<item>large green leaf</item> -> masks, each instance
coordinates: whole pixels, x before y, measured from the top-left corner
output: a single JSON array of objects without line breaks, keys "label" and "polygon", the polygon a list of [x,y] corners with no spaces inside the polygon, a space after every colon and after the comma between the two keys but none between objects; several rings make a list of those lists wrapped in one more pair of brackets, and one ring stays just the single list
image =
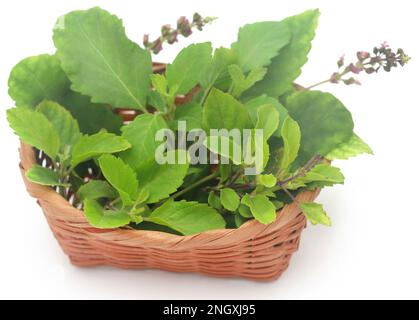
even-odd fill
[{"label": "large green leaf", "polygon": [[166,73],[168,84],[170,88],[177,88],[176,92],[179,94],[187,94],[191,89],[197,85],[203,73],[211,62],[211,51],[212,53],[211,43],[207,42],[208,43],[193,44],[183,49],[174,60],[173,63],[168,65]]},{"label": "large green leaf", "polygon": [[278,55],[278,52],[290,42],[291,34],[286,23],[280,22],[266,21],[268,22],[259,22],[246,25],[239,30],[238,41],[233,44],[232,45],[233,50],[237,53],[239,65],[246,71],[253,70],[253,69],[266,66],[270,64],[272,58]]},{"label": "large green leaf", "polygon": [[322,205],[321,204],[313,203],[299,203],[300,207],[304,214],[307,218],[313,225],[320,224],[328,226],[331,226],[331,221],[324,210]]},{"label": "large green leaf", "polygon": [[264,224],[268,224],[274,222],[276,218],[276,209],[274,204],[269,200],[267,196],[261,195],[249,196],[251,195],[247,194],[242,198],[242,203],[250,208],[251,212],[255,219]]},{"label": "large green leaf", "polygon": [[343,143],[349,140],[353,133],[354,126],[351,114],[340,101],[330,94],[317,91],[304,91],[293,94],[287,101],[287,108],[291,117],[299,124],[301,131],[301,145],[299,154],[295,165],[304,165],[309,159],[315,155],[325,156],[331,151]]},{"label": "large green leaf", "polygon": [[60,152],[65,155],[70,155],[71,148],[80,140],[81,136],[80,130],[77,122],[72,116],[70,112],[63,107],[57,103],[52,101],[45,100],[38,105],[37,110],[46,116],[56,130],[59,136],[60,140]]},{"label": "large green leaf", "polygon": [[201,204],[197,202],[191,202],[181,201],[177,202],[170,200],[152,212],[148,219],[152,222],[169,227],[185,235],[190,235],[210,230],[219,229],[225,229],[225,222],[221,215],[214,209],[205,204]]},{"label": "large green leaf", "polygon": [[33,167],[26,172],[26,176],[30,181],[41,185],[52,186],[68,186],[68,184],[64,184],[60,182],[60,177],[58,172],[52,170],[38,165],[34,165]]},{"label": "large green leaf", "polygon": [[138,195],[138,181],[134,170],[120,159],[112,155],[106,154],[100,157],[98,161],[102,172],[107,181],[117,190],[120,195],[124,205],[132,205],[136,199]]},{"label": "large green leaf", "polygon": [[131,219],[129,215],[124,211],[116,211],[106,210],[95,200],[89,199],[84,200],[84,212],[87,219],[90,224],[94,227],[104,229],[121,227],[129,224]]},{"label": "large green leaf", "polygon": [[283,140],[284,146],[281,156],[280,166],[280,170],[286,171],[289,167],[295,160],[297,158],[299,149],[300,149],[301,133],[300,128],[297,122],[290,117],[288,115],[281,130],[281,135]]},{"label": "large green leaf", "polygon": [[58,154],[60,145],[60,141],[58,133],[55,128],[47,118],[46,116],[41,113],[25,108],[12,108],[7,111],[7,118],[10,126],[20,138],[22,140],[28,144],[46,153],[50,158],[55,159]]},{"label": "large green leaf", "polygon": [[282,49],[276,57],[272,61],[268,69],[267,74],[264,79],[255,85],[252,89],[246,93],[250,96],[257,96],[262,94],[266,94],[273,97],[278,97],[292,88],[292,83],[301,74],[301,68],[307,61],[307,56],[311,48],[311,42],[314,37],[319,15],[319,10],[310,10],[298,15],[290,17],[280,23],[288,27],[292,34],[290,43]]},{"label": "large green leaf", "polygon": [[343,184],[345,179],[339,168],[331,166],[328,164],[319,164],[316,166],[302,177],[295,179],[287,185],[287,188],[293,190],[309,185],[311,189],[318,187],[331,186],[335,184]]},{"label": "large green leaf", "polygon": [[243,129],[252,127],[250,118],[247,110],[240,102],[230,95],[214,88],[211,91],[204,105],[203,112],[203,125],[205,129],[225,129],[229,130],[236,129],[242,130]]},{"label": "large green leaf", "polygon": [[[137,169],[137,173],[140,189],[148,191],[149,197],[146,203],[155,203],[162,199],[167,198],[170,194],[174,192],[181,186],[189,168],[189,163],[179,164],[181,163],[169,164],[158,164],[155,159],[152,158],[138,167]],[[178,151],[168,151],[167,154],[168,159],[172,154],[178,159],[180,153],[183,152],[183,157],[186,158],[186,151],[176,150]]]},{"label": "large green leaf", "polygon": [[87,198],[93,200],[102,198],[115,199],[119,195],[112,187],[108,182],[100,180],[92,180],[87,183],[81,186],[77,192],[78,195],[83,202]]},{"label": "large green leaf", "polygon": [[38,56],[30,57],[23,60],[16,65],[11,72],[8,84],[9,86],[9,94],[15,102],[18,107],[34,108],[44,99],[59,101],[67,91],[70,85],[69,81],[61,67],[58,59],[52,55],[44,54]]},{"label": "large green leaf", "polygon": [[92,103],[89,97],[85,96],[73,91],[69,91],[61,101],[61,103],[65,108],[69,110],[73,117],[78,121],[80,129],[82,133],[91,135],[96,133],[103,129],[104,129],[112,133],[119,134],[123,123],[122,118],[113,112],[110,105]]},{"label": "large green leaf", "polygon": [[103,154],[109,154],[123,151],[127,149],[131,146],[129,142],[122,137],[116,135],[111,133],[103,132],[103,131],[96,134],[90,136],[84,135],[79,141],[73,148],[71,165],[74,167],[80,163],[99,156]]},{"label": "large green leaf", "polygon": [[71,81],[73,90],[91,96],[93,102],[108,103],[114,106],[140,109],[144,111],[150,81],[151,67],[151,58],[149,53],[127,38],[121,20],[106,11],[99,8],[93,8],[85,11],[74,11],[64,16],[65,22],[65,28],[54,28],[54,42],[57,49],[57,55],[61,62],[62,67]]},{"label": "large green leaf", "polygon": [[372,149],[359,137],[354,133],[348,141],[342,143],[326,155],[326,158],[330,160],[346,160],[350,158],[364,153],[369,154],[373,154]]},{"label": "large green leaf", "polygon": [[143,114],[135,118],[135,120],[128,125],[122,128],[122,136],[131,144],[132,148],[124,152],[119,156],[136,171],[144,162],[154,159],[156,148],[163,143],[155,140],[156,133],[162,129],[167,129],[168,127],[165,121],[161,115],[153,114]]}]

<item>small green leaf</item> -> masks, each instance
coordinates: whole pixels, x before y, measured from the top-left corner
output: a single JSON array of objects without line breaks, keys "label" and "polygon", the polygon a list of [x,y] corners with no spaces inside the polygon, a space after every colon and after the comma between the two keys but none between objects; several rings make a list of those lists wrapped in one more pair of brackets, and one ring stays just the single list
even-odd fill
[{"label": "small green leaf", "polygon": [[102,198],[114,199],[118,197],[118,194],[112,187],[108,182],[100,180],[92,180],[87,183],[81,186],[77,192],[78,195],[83,202],[86,199],[96,200]]},{"label": "small green leaf", "polygon": [[256,125],[258,109],[262,106],[267,105],[273,105],[279,114],[279,123],[278,128],[274,134],[276,136],[281,138],[281,129],[288,115],[288,111],[278,100],[274,98],[268,97],[266,95],[262,95],[262,96],[252,99],[246,102],[245,106],[248,111],[250,116],[252,120],[252,123]]},{"label": "small green leaf", "polygon": [[132,205],[134,201],[138,195],[138,183],[136,175],[132,168],[126,164],[120,159],[112,155],[106,154],[101,156],[98,160],[101,170],[104,176],[111,185],[117,190],[121,197],[125,206]]},{"label": "small green leaf", "polygon": [[163,143],[156,141],[155,137],[157,132],[162,129],[167,129],[168,127],[161,114],[143,114],[136,117],[134,121],[122,128],[122,137],[126,139],[130,143],[132,147],[128,150],[120,154],[121,158],[136,171],[143,163],[155,158],[155,152],[158,146]]},{"label": "small green leaf", "polygon": [[292,88],[293,82],[301,74],[301,67],[307,62],[307,56],[311,49],[311,42],[315,35],[315,31],[317,27],[318,19],[320,14],[318,10],[310,10],[301,14],[287,18],[280,23],[288,28],[291,33],[291,41],[279,51],[279,54],[274,57],[268,68],[268,71],[264,79],[255,85],[247,94],[250,96],[257,96],[262,94],[266,94],[273,97],[278,97],[282,95]]},{"label": "small green leaf", "polygon": [[247,193],[242,199],[242,203],[250,208],[252,214],[255,218],[257,220],[263,224],[270,224],[276,220],[276,209],[273,203],[269,200],[267,196],[261,195],[251,196]]},{"label": "small green leaf", "polygon": [[211,54],[212,50],[211,43],[207,42],[208,43],[193,44],[185,48],[178,54],[173,63],[168,65],[166,73],[167,81],[170,88],[176,88],[176,94],[187,94],[191,89],[197,85],[203,73],[210,64],[211,62]]},{"label": "small green leaf", "polygon": [[331,226],[333,224],[332,223],[329,217],[328,217],[321,204],[313,203],[304,203],[304,202],[299,204],[302,211],[307,218],[313,225],[320,224],[327,226]]},{"label": "small green leaf", "polygon": [[106,210],[99,205],[96,200],[86,199],[84,202],[84,212],[87,219],[89,223],[93,226],[97,228],[105,229],[110,228],[116,228],[128,225],[131,219],[129,215],[124,211],[118,211]]},{"label": "small green leaf", "polygon": [[60,140],[60,152],[63,154],[69,154],[72,147],[80,140],[81,136],[80,130],[77,122],[72,116],[70,112],[56,102],[50,101],[45,100],[38,105],[37,110],[46,116],[56,130],[59,136]]},{"label": "small green leaf", "polygon": [[221,47],[215,50],[214,55],[210,64],[202,75],[201,74],[200,84],[205,90],[213,86],[219,87],[220,86],[227,89],[229,85],[230,77],[228,71],[228,66],[236,63],[237,59],[236,55],[233,50]]},{"label": "small green leaf", "polygon": [[248,219],[246,219],[242,216],[238,214],[237,214],[235,215],[234,216],[234,221],[237,228],[238,228],[244,224],[247,220]]},{"label": "small green leaf", "polygon": [[348,141],[344,142],[339,145],[328,154],[327,154],[326,158],[330,160],[346,160],[350,158],[350,157],[354,157],[363,153],[372,155],[373,153],[372,149],[358,136],[354,133]]},{"label": "small green leaf", "polygon": [[167,93],[168,88],[167,85],[167,80],[164,75],[158,74],[153,74],[149,77],[151,77],[151,82],[156,91],[163,96],[165,96]]},{"label": "small green leaf", "polygon": [[219,210],[222,209],[221,201],[219,197],[216,195],[214,191],[212,191],[209,193],[208,200],[208,204],[215,209]]},{"label": "small green leaf", "polygon": [[300,128],[297,122],[292,119],[292,118],[288,116],[285,121],[283,126],[281,130],[281,134],[283,141],[284,145],[283,150],[281,155],[282,155],[280,163],[280,170],[286,171],[289,167],[295,160],[297,158],[300,147],[301,135]]},{"label": "small green leaf", "polygon": [[237,65],[230,65],[228,68],[229,73],[232,80],[233,84],[231,92],[234,97],[239,97],[247,90],[253,86],[256,82],[261,81],[267,72],[267,68],[258,68],[251,71],[249,73],[246,77],[241,68]]},{"label": "small green leaf", "polygon": [[299,155],[294,165],[301,166],[305,164],[311,158],[316,155],[326,156],[330,152],[341,144],[349,140],[353,133],[353,129],[354,125],[351,114],[341,102],[331,94],[318,91],[306,91],[293,94],[287,101],[287,108],[291,117],[299,124],[301,131],[301,138]]},{"label": "small green leaf", "polygon": [[130,148],[130,143],[122,137],[116,135],[111,133],[103,132],[103,131],[96,134],[90,136],[84,135],[79,141],[73,148],[72,159],[71,163],[73,167],[74,167],[83,162],[102,155],[103,154],[108,154],[120,152]]},{"label": "small green leaf", "polygon": [[221,215],[214,209],[205,204],[194,202],[181,201],[177,202],[170,200],[166,202],[166,203],[154,210],[148,218],[148,220],[157,224],[164,225],[185,235],[191,235],[210,230],[219,229],[225,229],[225,222]]},{"label": "small green leaf", "polygon": [[59,60],[53,55],[44,54],[27,58],[18,63],[13,69],[10,75],[8,83],[9,87],[9,95],[15,102],[17,107],[35,108],[39,103],[45,99],[59,101],[66,93],[70,85],[68,78],[62,69]]},{"label": "small green leaf", "polygon": [[236,129],[242,130],[243,129],[252,127],[250,118],[247,110],[240,102],[230,95],[214,88],[211,91],[205,102],[203,110],[203,125],[205,129],[225,129],[229,130]]},{"label": "small green leaf", "polygon": [[222,206],[229,211],[233,212],[237,210],[240,204],[240,198],[239,196],[233,189],[229,188],[225,188],[220,190],[220,198]]},{"label": "small green leaf", "polygon": [[262,175],[258,175],[257,177],[257,180],[258,184],[262,185],[268,188],[271,188],[275,186],[277,182],[277,178],[271,174],[267,174]]},{"label": "small green leaf", "polygon": [[252,213],[250,209],[247,205],[241,204],[240,205],[238,209],[240,215],[245,218],[253,218],[253,217]]},{"label": "small green leaf", "polygon": [[10,126],[20,138],[24,142],[44,152],[52,159],[56,159],[60,145],[60,140],[57,131],[44,114],[25,108],[12,108],[7,111],[7,118]]},{"label": "small green leaf", "polygon": [[184,104],[176,108],[175,115],[175,122],[177,125],[177,121],[185,121],[186,123],[186,127],[187,131],[190,131],[194,129],[199,129],[201,128],[202,116],[202,107],[197,103],[192,103],[194,102],[190,103]]},{"label": "small green leaf", "polygon": [[[153,158],[148,161],[143,163],[137,170],[139,185],[140,190],[144,189],[148,191],[150,195],[146,203],[155,203],[162,199],[167,198],[170,194],[174,192],[181,186],[188,171],[189,165],[188,163],[182,164],[178,163],[172,164],[160,164]],[[187,159],[187,152],[182,150],[178,150],[174,151],[168,151],[166,155],[169,158],[173,156],[177,159],[182,158]]]},{"label": "small green leaf", "polygon": [[62,67],[71,81],[73,90],[92,97],[92,102],[99,103],[108,103],[114,106],[139,109],[146,112],[145,104],[150,82],[149,76],[152,72],[151,54],[127,38],[122,21],[117,17],[98,7],[83,11],[74,11],[64,15],[65,23],[65,28],[55,28],[53,38]]},{"label": "small green leaf", "polygon": [[281,22],[257,22],[259,23],[249,24],[241,28],[238,35],[238,41],[232,45],[233,50],[237,53],[238,57],[239,65],[246,71],[252,70],[256,68],[266,66],[270,64],[272,58],[278,55],[278,52],[289,43],[291,35],[287,25]]},{"label": "small green leaf", "polygon": [[38,165],[34,165],[31,169],[26,172],[26,176],[30,181],[41,185],[50,186],[68,186],[68,184],[66,184],[60,183],[60,177],[58,172],[52,170]]},{"label": "small green leaf", "polygon": [[277,110],[271,105],[263,105],[258,108],[257,116],[257,120],[255,128],[263,130],[264,139],[267,140],[275,133],[279,125],[279,114]]}]

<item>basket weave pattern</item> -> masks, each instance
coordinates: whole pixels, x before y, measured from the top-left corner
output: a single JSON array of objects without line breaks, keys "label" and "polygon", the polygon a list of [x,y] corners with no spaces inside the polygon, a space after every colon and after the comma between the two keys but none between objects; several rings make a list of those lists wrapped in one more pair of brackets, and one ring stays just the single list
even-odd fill
[{"label": "basket weave pattern", "polygon": [[[293,253],[298,249],[301,234],[306,225],[306,219],[295,202],[286,206],[278,213],[276,221],[268,225],[261,224],[255,220],[248,221],[237,229],[213,230],[190,236],[181,236],[155,231],[134,230],[127,228],[110,229],[104,230],[92,227],[87,221],[84,214],[51,188],[32,183],[24,175],[37,161],[35,150],[22,142],[20,150],[20,169],[29,194],[38,200],[51,229],[63,250],[67,254],[74,265],[84,267],[104,265],[130,269],[158,269],[177,272],[195,272],[213,276],[226,277],[240,277],[255,280],[265,281],[277,279],[287,268]],[[306,191],[297,196],[298,201],[313,201],[320,191]],[[119,108],[118,112],[126,122],[130,122],[139,112]],[[154,64],[154,72],[162,73],[165,68],[165,64]],[[190,95],[177,98],[177,105],[189,100]]]}]

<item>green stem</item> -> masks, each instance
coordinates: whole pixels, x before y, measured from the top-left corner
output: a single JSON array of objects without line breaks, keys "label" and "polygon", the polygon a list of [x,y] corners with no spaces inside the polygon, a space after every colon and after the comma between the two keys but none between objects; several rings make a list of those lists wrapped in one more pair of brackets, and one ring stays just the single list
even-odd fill
[{"label": "green stem", "polygon": [[169,198],[170,199],[175,199],[179,197],[193,189],[217,177],[218,173],[216,170],[215,172],[199,180],[182,190],[176,193]]}]

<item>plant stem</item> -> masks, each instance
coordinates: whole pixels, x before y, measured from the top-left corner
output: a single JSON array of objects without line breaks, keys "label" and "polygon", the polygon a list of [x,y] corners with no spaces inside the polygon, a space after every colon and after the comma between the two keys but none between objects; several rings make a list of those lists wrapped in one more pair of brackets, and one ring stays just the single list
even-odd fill
[{"label": "plant stem", "polygon": [[312,85],[308,87],[306,87],[306,90],[310,90],[316,87],[330,82],[331,79],[329,77],[329,79],[321,81]]},{"label": "plant stem", "polygon": [[215,172],[199,180],[182,190],[176,193],[169,198],[170,199],[175,199],[179,197],[193,189],[217,177],[218,173],[216,170]]}]

